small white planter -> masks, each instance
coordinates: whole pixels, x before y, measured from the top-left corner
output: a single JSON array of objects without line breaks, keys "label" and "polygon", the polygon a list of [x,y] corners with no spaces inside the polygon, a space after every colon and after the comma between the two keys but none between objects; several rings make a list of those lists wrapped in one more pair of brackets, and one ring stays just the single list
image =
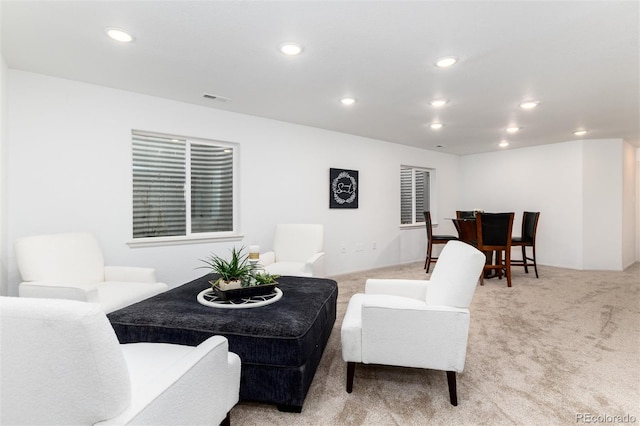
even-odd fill
[{"label": "small white planter", "polygon": [[240,280],[228,281],[223,281],[221,280],[217,282],[217,285],[219,289],[225,291],[234,289],[238,289],[242,287],[241,282]]}]

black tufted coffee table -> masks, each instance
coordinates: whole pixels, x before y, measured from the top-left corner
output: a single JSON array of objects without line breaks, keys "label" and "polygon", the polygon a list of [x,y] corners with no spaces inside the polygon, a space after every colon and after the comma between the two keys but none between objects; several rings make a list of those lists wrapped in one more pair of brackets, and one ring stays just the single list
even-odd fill
[{"label": "black tufted coffee table", "polygon": [[216,275],[207,275],[193,281],[107,315],[121,343],[148,342],[172,343],[194,346],[214,335],[223,335],[229,340],[229,349],[240,356],[242,363],[241,372],[240,399],[276,404],[281,411],[300,412],[307,393],[336,319],[337,283],[329,279],[283,276],[278,279],[283,298],[272,304],[249,309],[218,309],[200,304],[196,299],[199,293],[210,286],[208,281],[216,279]]}]

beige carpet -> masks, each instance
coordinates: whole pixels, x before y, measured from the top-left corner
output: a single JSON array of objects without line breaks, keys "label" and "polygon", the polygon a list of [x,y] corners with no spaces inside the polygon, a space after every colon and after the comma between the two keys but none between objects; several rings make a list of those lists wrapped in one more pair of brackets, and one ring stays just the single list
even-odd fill
[{"label": "beige carpet", "polygon": [[507,288],[505,280],[490,279],[477,288],[471,307],[471,326],[465,371],[458,375],[458,407],[450,406],[445,372],[371,365],[357,365],[352,395],[345,392],[346,368],[340,353],[340,326],[350,295],[363,290],[366,277],[424,279],[422,264],[417,264],[333,277],[339,284],[337,321],[301,413],[281,413],[272,405],[242,402],[232,410],[231,418],[234,425],[542,425],[581,424],[584,419],[608,424],[618,416],[640,423],[640,263],[622,272],[587,272],[540,266],[540,279],[520,268],[513,269],[513,288]]}]

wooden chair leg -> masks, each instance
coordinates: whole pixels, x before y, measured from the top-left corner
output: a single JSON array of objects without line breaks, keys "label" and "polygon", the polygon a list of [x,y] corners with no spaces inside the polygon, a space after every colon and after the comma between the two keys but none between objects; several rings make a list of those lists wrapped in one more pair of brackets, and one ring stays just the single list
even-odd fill
[{"label": "wooden chair leg", "polygon": [[430,242],[428,245],[427,253],[427,257],[425,263],[426,274],[427,273],[429,273],[430,266],[431,262],[432,252],[432,245]]},{"label": "wooden chair leg", "polygon": [[347,376],[346,389],[347,393],[352,393],[353,384],[355,369],[355,362],[347,362]]},{"label": "wooden chair leg", "polygon": [[522,252],[522,260],[525,272],[526,273],[528,273],[528,267],[526,253],[526,246],[524,245],[521,246]]},{"label": "wooden chair leg", "polygon": [[447,378],[450,398],[450,401],[453,406],[457,406],[458,405],[457,398],[456,375],[454,371],[447,371],[446,374],[447,374]]},{"label": "wooden chair leg", "polygon": [[535,272],[536,276],[536,278],[539,278],[537,268],[536,255],[535,246],[536,245],[532,246],[532,252],[533,256],[532,259]]},{"label": "wooden chair leg", "polygon": [[509,252],[508,250],[505,254],[505,272],[507,280],[508,286],[508,287],[512,287],[511,276],[511,257]]}]

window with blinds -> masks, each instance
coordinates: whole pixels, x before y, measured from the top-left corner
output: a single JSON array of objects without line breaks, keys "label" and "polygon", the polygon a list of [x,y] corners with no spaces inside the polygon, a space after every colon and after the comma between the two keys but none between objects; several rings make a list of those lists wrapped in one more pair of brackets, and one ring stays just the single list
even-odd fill
[{"label": "window with blinds", "polygon": [[132,135],[133,161],[133,238],[142,238],[188,236],[194,234],[229,232],[234,231],[234,145],[219,142],[196,140],[187,138],[143,133],[134,131]]},{"label": "window with blinds", "polygon": [[424,222],[424,218],[423,211],[430,210],[430,198],[431,176],[432,170],[407,166],[401,166],[400,180],[401,182],[401,225],[410,225]]}]

